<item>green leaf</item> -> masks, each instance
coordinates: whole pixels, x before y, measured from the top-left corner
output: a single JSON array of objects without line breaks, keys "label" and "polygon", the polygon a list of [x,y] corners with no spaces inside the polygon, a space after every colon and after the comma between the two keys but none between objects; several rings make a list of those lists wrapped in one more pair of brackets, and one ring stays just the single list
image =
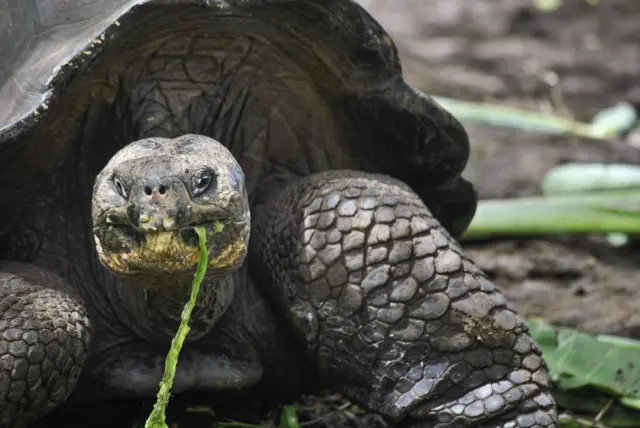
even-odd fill
[{"label": "green leaf", "polygon": [[622,397],[620,401],[621,401],[621,403],[628,407],[632,408],[636,410],[640,410],[640,398]]},{"label": "green leaf", "polygon": [[629,338],[610,335],[600,334],[595,337],[601,342],[608,343],[619,347],[623,347],[631,349],[640,352],[640,341],[633,339]]},{"label": "green leaf", "polygon": [[605,335],[593,336],[566,328],[556,328],[538,318],[529,319],[530,332],[541,348],[554,386],[553,395],[559,407],[571,411],[564,415],[560,426],[576,426],[606,428],[631,428],[640,426],[640,394],[637,389],[640,384],[640,370],[638,366],[640,359],[640,341],[615,336]]},{"label": "green leaf", "polygon": [[[547,362],[551,376],[561,389],[566,390],[589,386],[618,397],[640,398],[640,351],[626,343],[622,346],[614,343],[609,339],[604,341],[590,335],[573,330],[561,328],[554,329],[540,321],[530,320],[529,324],[533,338],[538,342],[543,352],[543,358]],[[555,343],[550,339],[551,329],[555,332]]]}]

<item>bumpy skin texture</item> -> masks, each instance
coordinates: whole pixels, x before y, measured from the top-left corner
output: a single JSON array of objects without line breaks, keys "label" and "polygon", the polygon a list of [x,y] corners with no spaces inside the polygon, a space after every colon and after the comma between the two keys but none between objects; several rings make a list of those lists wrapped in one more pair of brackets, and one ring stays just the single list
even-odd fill
[{"label": "bumpy skin texture", "polygon": [[306,341],[309,355],[317,364],[320,377],[371,409],[375,409],[393,420],[407,417],[427,422],[434,427],[555,427],[557,422],[547,374],[537,346],[527,333],[526,322],[507,307],[504,298],[433,217],[420,199],[404,184],[388,177],[348,171],[335,171],[312,176],[288,188],[254,224],[255,240],[250,250],[250,259],[262,280]]},{"label": "bumpy skin texture", "polygon": [[3,262],[0,266],[0,363],[0,426],[22,427],[63,403],[75,387],[88,350],[90,338],[90,325],[83,302],[64,280],[48,272],[29,265]]},{"label": "bumpy skin texture", "polygon": [[[154,397],[165,357],[189,292],[192,274],[181,265],[156,274],[161,261],[155,252],[138,262],[157,270],[122,278],[133,266],[125,260],[111,265],[98,257],[94,234],[112,256],[114,241],[100,234],[109,228],[91,216],[92,186],[98,177],[93,203],[100,213],[120,208],[111,221],[123,221],[126,209],[136,233],[142,233],[140,208],[151,208],[134,186],[171,177],[182,177],[176,202],[148,212],[147,226],[158,227],[181,210],[190,213],[188,192],[194,167],[200,160],[222,170],[220,188],[231,189],[231,171],[204,150],[196,150],[198,159],[177,165],[178,156],[154,163],[154,155],[127,168],[135,149],[167,148],[187,133],[204,145],[209,138],[244,170],[243,185],[233,191],[251,206],[250,264],[234,256],[223,273],[211,265],[176,374],[174,391],[266,391],[271,396],[300,393],[317,367],[317,377],[394,421],[422,420],[427,426],[553,427],[555,415],[539,353],[527,335],[522,320],[506,308],[503,298],[458,248],[445,229],[455,237],[467,227],[477,202],[471,185],[460,177],[469,154],[466,134],[457,120],[403,80],[395,46],[383,29],[352,0],[165,0],[61,1],[9,0],[9,14],[0,14],[0,46],[7,47],[7,66],[0,70],[0,98],[8,104],[0,113],[0,258],[24,263],[18,280],[9,268],[0,267],[0,325],[8,326],[0,346],[0,393],[6,385],[11,392],[0,399],[0,427],[12,427],[48,412],[74,390],[69,403],[113,397]],[[211,248],[225,248],[238,231],[226,226]],[[116,196],[114,171],[133,185],[121,199]],[[35,354],[24,379],[23,341]],[[342,172],[346,169],[386,174],[396,179]],[[105,168],[123,146],[127,155]],[[51,359],[38,365],[40,349]],[[210,192],[210,203],[221,197],[223,192]],[[41,370],[42,382],[32,381]]]}]

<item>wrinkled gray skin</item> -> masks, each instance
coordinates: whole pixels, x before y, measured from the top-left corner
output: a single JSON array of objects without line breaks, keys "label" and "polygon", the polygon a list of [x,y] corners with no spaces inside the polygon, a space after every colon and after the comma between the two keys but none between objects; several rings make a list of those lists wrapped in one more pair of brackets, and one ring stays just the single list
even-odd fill
[{"label": "wrinkled gray skin", "polygon": [[[469,153],[465,132],[452,117],[403,81],[393,43],[372,18],[351,1],[237,0],[198,6],[196,1],[159,1],[129,12],[130,0],[55,1],[9,0],[7,19],[18,25],[0,25],[0,48],[7,65],[0,75],[3,109],[0,113],[0,181],[5,189],[0,198],[0,291],[0,427],[22,427],[62,404],[74,405],[115,396],[148,397],[155,395],[164,360],[188,293],[196,262],[194,224],[208,229],[210,265],[175,379],[174,392],[256,390],[275,398],[321,386],[336,389],[392,421],[435,427],[557,427],[557,421],[546,369],[523,321],[453,239],[469,224],[476,201],[470,186],[459,177]],[[107,32],[73,58],[67,40],[80,43],[99,26]],[[50,92],[37,85],[54,77]]]}]

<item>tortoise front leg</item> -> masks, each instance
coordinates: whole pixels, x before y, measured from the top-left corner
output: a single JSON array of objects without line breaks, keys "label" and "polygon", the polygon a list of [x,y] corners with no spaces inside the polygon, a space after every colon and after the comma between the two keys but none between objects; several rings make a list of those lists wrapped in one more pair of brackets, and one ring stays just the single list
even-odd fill
[{"label": "tortoise front leg", "polygon": [[319,378],[374,411],[380,412],[394,422],[416,419],[433,427],[488,427],[521,428],[558,426],[555,405],[550,393],[548,376],[538,347],[528,334],[525,321],[509,309],[503,296],[476,266],[463,253],[459,246],[434,218],[419,197],[404,184],[388,177],[348,171],[333,171],[312,176],[290,186],[255,216],[250,262],[259,279],[277,299],[295,327],[306,339],[308,352],[317,364]]},{"label": "tortoise front leg", "polygon": [[0,262],[0,428],[16,428],[23,427],[46,414],[65,401],[75,387],[83,365],[90,341],[90,325],[83,302],[60,277],[34,266],[10,262]]}]

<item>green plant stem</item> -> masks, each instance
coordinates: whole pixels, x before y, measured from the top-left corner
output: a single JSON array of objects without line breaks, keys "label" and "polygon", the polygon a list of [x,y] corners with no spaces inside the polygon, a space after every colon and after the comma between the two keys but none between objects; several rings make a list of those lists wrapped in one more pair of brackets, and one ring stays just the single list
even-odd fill
[{"label": "green plant stem", "polygon": [[494,126],[537,132],[553,134],[569,134],[591,139],[613,138],[632,128],[637,119],[635,108],[630,103],[623,103],[601,111],[594,119],[592,123],[584,123],[563,117],[544,114],[533,111],[507,106],[454,99],[440,96],[432,96],[435,100],[457,118],[463,122],[479,123]]},{"label": "green plant stem", "polygon": [[640,230],[640,190],[618,190],[594,192],[587,194],[568,195],[497,200],[485,200],[480,202],[474,218],[463,237],[465,239],[480,239],[498,236],[537,235],[572,233],[619,233],[638,234]]},{"label": "green plant stem", "polygon": [[587,194],[595,191],[634,190],[640,190],[640,166],[629,164],[613,164],[572,162],[554,167],[546,173],[541,184],[542,192],[545,196],[553,196],[577,194]]},{"label": "green plant stem", "polygon": [[195,305],[200,287],[205,275],[207,267],[208,255],[206,244],[206,234],[204,229],[196,226],[195,230],[199,239],[199,243],[200,257],[197,269],[192,285],[191,295],[182,312],[180,325],[176,334],[172,341],[171,347],[165,361],[165,368],[157,396],[157,400],[151,413],[145,423],[145,428],[168,428],[166,421],[166,408],[168,403],[178,361],[178,357],[190,328],[189,323],[192,311]]},{"label": "green plant stem", "polygon": [[570,134],[583,137],[594,138],[589,124],[575,121],[562,117],[558,117],[512,107],[469,101],[458,100],[446,97],[434,96],[434,99],[457,118],[464,122],[481,123],[486,125],[553,134]]}]

